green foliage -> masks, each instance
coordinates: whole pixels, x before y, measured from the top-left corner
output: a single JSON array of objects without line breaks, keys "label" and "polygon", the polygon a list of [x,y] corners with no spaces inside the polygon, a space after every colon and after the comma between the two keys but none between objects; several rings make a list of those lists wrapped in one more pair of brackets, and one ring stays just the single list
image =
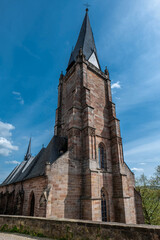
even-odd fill
[{"label": "green foliage", "polygon": [[8,226],[9,225],[5,224],[0,228],[0,231],[4,232],[8,230]]},{"label": "green foliage", "polygon": [[136,190],[140,192],[142,199],[142,203],[143,211],[145,219],[145,223],[148,224],[156,225],[160,225],[160,164],[158,167],[157,165],[156,171],[154,174],[154,176],[149,179],[143,174],[139,177],[141,178],[136,179]]},{"label": "green foliage", "polygon": [[1,232],[5,232],[18,233],[29,235],[39,237],[46,237],[41,233],[37,233],[33,231],[30,231],[22,228],[24,227],[22,226],[21,225],[19,229],[17,226],[13,226],[12,228],[8,228],[10,227],[6,224],[4,224],[0,229]]},{"label": "green foliage", "polygon": [[9,231],[12,232],[19,233],[19,229],[15,226]]},{"label": "green foliage", "polygon": [[152,178],[149,180],[151,186],[159,186],[160,188],[160,164],[159,166],[157,166],[155,174],[154,172],[154,177],[150,177]]},{"label": "green foliage", "polygon": [[138,179],[137,177],[135,182],[137,187],[141,186],[145,187],[143,186],[148,186],[149,185],[149,181],[145,175],[144,176],[144,172]]},{"label": "green foliage", "polygon": [[145,223],[148,224],[156,225],[160,225],[160,190],[158,189],[150,189],[149,187],[145,186],[140,186],[142,187],[137,187],[137,189],[140,193],[142,198],[142,205],[145,219]]},{"label": "green foliage", "polygon": [[154,176],[152,176],[149,180],[144,174],[144,173],[138,178],[136,178],[136,186],[147,186],[151,188],[151,187],[158,188],[156,189],[160,188],[160,166],[159,164],[156,168],[156,170],[154,174]]}]

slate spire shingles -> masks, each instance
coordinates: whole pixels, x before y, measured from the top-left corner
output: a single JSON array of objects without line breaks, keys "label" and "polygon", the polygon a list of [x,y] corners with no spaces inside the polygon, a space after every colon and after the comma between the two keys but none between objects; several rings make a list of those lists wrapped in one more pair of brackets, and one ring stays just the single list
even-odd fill
[{"label": "slate spire shingles", "polygon": [[[99,65],[98,57],[97,56],[97,52],[96,48],[93,34],[88,14],[88,9],[86,9],[86,13],[83,22],[79,35],[77,42],[74,49],[71,54],[69,61],[67,70],[69,69],[76,60],[77,55],[78,56],[80,48],[82,48],[83,52],[83,53],[85,56],[85,57],[87,61],[94,52],[97,59]],[[100,68],[100,65],[99,66]]]},{"label": "slate spire shingles", "polygon": [[24,158],[25,161],[29,160],[31,157],[31,137],[29,143],[26,154]]}]

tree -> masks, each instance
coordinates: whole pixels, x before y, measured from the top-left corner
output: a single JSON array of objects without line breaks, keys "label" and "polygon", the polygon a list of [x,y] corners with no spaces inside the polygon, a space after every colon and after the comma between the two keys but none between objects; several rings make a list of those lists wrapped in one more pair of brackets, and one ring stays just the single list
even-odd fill
[{"label": "tree", "polygon": [[158,165],[156,169],[156,172],[154,173],[154,177],[151,177],[150,181],[149,181],[151,186],[154,186],[158,188],[159,186],[160,188],[160,165]]},{"label": "tree", "polygon": [[139,191],[141,195],[142,199],[142,205],[145,219],[145,223],[147,224],[160,225],[160,190],[155,189],[151,189],[148,187],[139,187]]},{"label": "tree", "polygon": [[156,171],[154,174],[154,176],[149,179],[143,174],[137,179],[136,180],[136,189],[140,192],[142,199],[142,205],[145,219],[145,223],[147,224],[160,225],[160,164],[158,167],[157,165]]},{"label": "tree", "polygon": [[147,178],[144,174],[144,173],[138,178],[136,178],[136,186],[147,186],[149,181]]}]

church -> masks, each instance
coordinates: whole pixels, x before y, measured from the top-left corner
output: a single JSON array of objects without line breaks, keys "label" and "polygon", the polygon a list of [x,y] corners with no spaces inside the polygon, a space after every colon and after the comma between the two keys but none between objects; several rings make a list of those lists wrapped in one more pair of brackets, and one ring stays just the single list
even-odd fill
[{"label": "church", "polygon": [[0,214],[34,216],[38,217],[55,218],[81,219],[85,220],[139,224],[144,222],[142,207],[141,197],[135,188],[135,182],[134,175],[124,161],[123,154],[122,140],[119,121],[116,116],[115,105],[112,101],[111,86],[108,69],[102,70],[98,59],[97,52],[88,14],[88,8],[86,12],[76,45],[71,54],[65,75],[60,74],[58,89],[58,105],[56,111],[56,118],[55,122],[54,135],[46,148],[43,147],[39,153],[35,156],[31,156],[31,140],[24,159],[9,175],[0,186]]}]

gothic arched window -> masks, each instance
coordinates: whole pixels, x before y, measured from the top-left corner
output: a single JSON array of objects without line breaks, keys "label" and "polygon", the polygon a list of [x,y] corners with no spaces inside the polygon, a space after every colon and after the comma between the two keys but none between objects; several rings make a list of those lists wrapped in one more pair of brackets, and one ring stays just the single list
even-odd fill
[{"label": "gothic arched window", "polygon": [[34,216],[34,212],[35,208],[34,210],[35,206],[35,196],[33,192],[33,190],[30,196],[30,214],[28,215],[33,216]]},{"label": "gothic arched window", "polygon": [[106,160],[105,157],[105,149],[103,144],[101,143],[100,142],[98,150],[99,160],[99,167],[104,169],[106,165],[105,160]]},{"label": "gothic arched window", "polygon": [[22,189],[18,192],[17,193],[15,199],[14,216],[15,215],[22,215],[23,211],[24,196],[24,194],[25,194],[23,189]]},{"label": "gothic arched window", "polygon": [[107,210],[106,201],[106,197],[105,193],[103,189],[101,189],[101,211],[102,221],[108,222],[107,221]]}]

